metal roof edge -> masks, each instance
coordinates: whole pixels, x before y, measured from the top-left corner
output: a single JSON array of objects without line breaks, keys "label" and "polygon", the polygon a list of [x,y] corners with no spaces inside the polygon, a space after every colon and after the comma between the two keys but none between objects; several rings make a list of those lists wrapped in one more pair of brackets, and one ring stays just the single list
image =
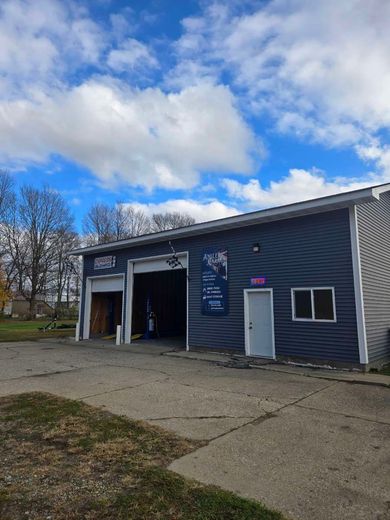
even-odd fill
[{"label": "metal roof edge", "polygon": [[378,199],[380,194],[386,191],[390,191],[390,183],[361,189],[295,203],[238,215],[221,219],[195,224],[189,226],[161,232],[143,235],[113,242],[72,250],[67,255],[85,255],[108,251],[116,250],[143,244],[158,242],[165,239],[175,239],[227,229],[251,225],[258,223],[285,219],[333,210]]}]

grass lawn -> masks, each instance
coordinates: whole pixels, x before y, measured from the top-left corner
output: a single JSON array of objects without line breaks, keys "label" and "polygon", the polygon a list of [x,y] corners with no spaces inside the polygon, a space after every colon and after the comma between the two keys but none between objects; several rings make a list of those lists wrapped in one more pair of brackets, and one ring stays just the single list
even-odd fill
[{"label": "grass lawn", "polygon": [[0,398],[0,518],[4,520],[19,519],[36,519],[74,520],[78,519],[189,520],[282,520],[282,515],[267,509],[259,503],[243,499],[231,493],[185,479],[166,469],[168,463],[200,446],[199,442],[182,439],[159,428],[113,415],[82,403],[41,393],[30,393]]},{"label": "grass lawn", "polygon": [[[38,330],[39,327],[43,327],[50,322],[50,319],[40,320],[32,320],[26,321],[14,319],[4,319],[0,321],[0,342],[32,340],[44,338],[74,336],[75,329],[51,330],[45,332]],[[74,320],[58,320],[58,324],[64,323],[76,325]]]}]

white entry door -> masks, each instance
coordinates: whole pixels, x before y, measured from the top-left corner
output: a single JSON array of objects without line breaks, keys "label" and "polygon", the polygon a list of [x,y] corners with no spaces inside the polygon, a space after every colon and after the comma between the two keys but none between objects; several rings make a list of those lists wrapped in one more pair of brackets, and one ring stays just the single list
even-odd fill
[{"label": "white entry door", "polygon": [[245,290],[245,300],[246,354],[250,356],[256,356],[270,358],[275,358],[274,345],[273,305],[272,290],[264,290]]}]

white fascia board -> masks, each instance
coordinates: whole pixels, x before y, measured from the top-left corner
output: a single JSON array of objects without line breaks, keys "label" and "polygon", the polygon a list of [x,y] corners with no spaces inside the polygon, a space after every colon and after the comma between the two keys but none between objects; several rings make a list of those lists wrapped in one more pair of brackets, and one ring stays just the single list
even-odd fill
[{"label": "white fascia board", "polygon": [[192,225],[186,227],[139,236],[128,239],[74,250],[69,253],[71,255],[83,255],[116,250],[143,244],[157,242],[167,239],[178,239],[184,237],[203,234],[215,231],[224,230],[266,222],[302,216],[310,214],[334,210],[340,208],[371,201],[375,198],[374,189],[379,190],[386,191],[390,190],[390,184],[374,188],[372,187],[325,197],[321,198],[263,210]]}]

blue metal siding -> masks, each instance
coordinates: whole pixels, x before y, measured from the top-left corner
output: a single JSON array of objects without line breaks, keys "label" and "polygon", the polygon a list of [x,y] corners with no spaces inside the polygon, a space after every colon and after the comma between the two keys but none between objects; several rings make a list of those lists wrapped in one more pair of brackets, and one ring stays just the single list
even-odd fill
[{"label": "blue metal siding", "polygon": [[359,238],[364,307],[369,362],[373,362],[390,356],[390,230],[390,193],[382,193],[380,200],[357,206],[357,211]]},{"label": "blue metal siding", "polygon": [[[274,310],[276,355],[304,357],[355,363],[359,362],[348,209],[344,209],[320,214],[267,223],[177,240],[173,243],[177,251],[189,251],[189,347],[202,347],[244,350],[244,305],[243,290],[250,287],[250,277],[263,275],[267,277],[266,287],[274,289]],[[228,248],[229,312],[227,316],[210,317],[201,314],[201,257],[203,248],[210,247]],[[292,322],[291,287],[314,287],[329,286],[335,287],[337,323]],[[105,270],[104,274],[127,272],[127,259],[167,254],[171,251],[166,242],[114,251],[118,261],[115,269]],[[85,276],[100,274],[93,270],[93,256],[85,256]],[[252,253],[252,244],[258,242],[261,246],[261,254]]]}]

